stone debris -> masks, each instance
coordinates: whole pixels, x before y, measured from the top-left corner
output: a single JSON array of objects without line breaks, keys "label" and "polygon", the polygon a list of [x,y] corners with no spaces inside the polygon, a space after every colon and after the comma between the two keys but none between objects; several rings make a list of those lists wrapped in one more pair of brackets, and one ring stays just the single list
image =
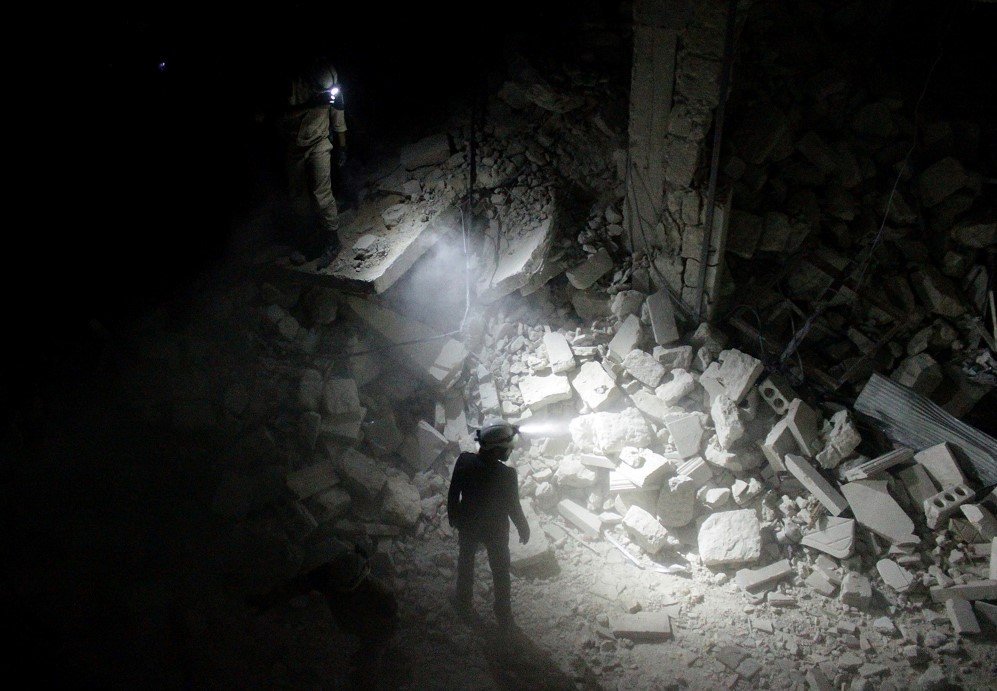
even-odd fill
[{"label": "stone debris", "polygon": [[614,380],[601,365],[593,361],[589,361],[582,364],[578,371],[571,378],[571,385],[588,408],[595,411],[614,398],[618,391]]},{"label": "stone debris", "polygon": [[576,366],[576,360],[573,352],[564,335],[556,331],[549,331],[544,334],[543,341],[552,373],[557,374],[562,374],[574,370]]},{"label": "stone debris", "polygon": [[634,541],[647,553],[653,555],[658,553],[668,542],[668,533],[653,515],[638,506],[631,506],[623,518],[623,524]]},{"label": "stone debris", "polygon": [[932,529],[938,528],[944,520],[959,511],[960,506],[972,500],[974,495],[973,491],[963,483],[946,489],[923,501],[923,506],[928,527]]},{"label": "stone debris", "polygon": [[963,514],[978,532],[984,541],[991,542],[997,535],[997,518],[985,507],[980,504],[964,504],[959,507]]},{"label": "stone debris", "polygon": [[286,481],[288,488],[296,495],[299,500],[304,500],[337,484],[339,480],[331,461],[324,461],[288,474]]},{"label": "stone debris", "polygon": [[636,349],[638,343],[642,335],[641,323],[638,317],[634,315],[630,315],[623,322],[609,344],[609,355],[617,362],[622,363],[626,356]]},{"label": "stone debris", "polygon": [[519,575],[540,570],[555,563],[554,551],[544,532],[540,519],[533,507],[533,502],[528,499],[521,502],[530,530],[530,539],[528,543],[521,544],[516,530],[511,530],[509,539],[510,561],[510,568],[513,573]]},{"label": "stone debris", "polygon": [[755,593],[769,588],[779,581],[794,576],[795,571],[788,560],[784,559],[767,566],[756,569],[738,569],[734,580],[737,585],[748,592]]},{"label": "stone debris", "polygon": [[602,529],[602,521],[598,516],[587,510],[583,507],[568,499],[562,499],[557,505],[558,513],[585,534],[591,537],[599,537]]},{"label": "stone debris", "polygon": [[634,349],[624,359],[622,364],[629,374],[646,386],[653,388],[658,386],[665,374],[665,368],[649,354],[639,349]]},{"label": "stone debris", "polygon": [[815,570],[805,579],[806,585],[822,595],[829,598],[834,596],[837,590],[837,586],[828,579],[821,571]]},{"label": "stone debris", "polygon": [[847,572],[842,580],[839,598],[843,603],[857,608],[863,610],[868,607],[872,597],[872,593],[871,584],[868,578],[856,572]]},{"label": "stone debris", "polygon": [[526,376],[519,383],[519,387],[524,404],[534,410],[542,408],[571,398],[571,386],[567,376],[553,374],[546,376]]},{"label": "stone debris", "polygon": [[913,458],[914,452],[910,448],[902,447],[888,452],[882,455],[849,468],[844,474],[845,479],[849,481],[868,479],[876,476],[897,465],[905,463]]},{"label": "stone debris", "polygon": [[983,600],[997,600],[997,579],[992,579],[973,581],[964,584],[930,587],[931,598],[935,602],[942,603],[951,598],[962,598],[970,601]]},{"label": "stone debris", "polygon": [[699,529],[698,542],[700,558],[706,566],[747,563],[757,561],[761,554],[761,536],[759,522],[753,509],[738,510],[714,513],[707,517]]},{"label": "stone debris", "polygon": [[347,448],[340,458],[336,470],[351,493],[356,495],[365,500],[372,500],[379,496],[388,479],[386,475],[371,458],[351,448]]},{"label": "stone debris", "polygon": [[610,617],[610,627],[613,635],[619,638],[627,638],[637,641],[646,641],[651,642],[667,640],[672,637],[671,625],[669,615],[664,612],[639,612],[634,614],[618,614]]},{"label": "stone debris", "polygon": [[705,434],[701,418],[698,414],[692,414],[666,421],[666,425],[672,442],[681,458],[686,459],[700,454]]},{"label": "stone debris", "polygon": [[954,630],[957,635],[966,635],[979,634],[981,630],[979,623],[973,611],[973,608],[969,601],[956,597],[946,600],[945,604],[945,608],[951,622]]},{"label": "stone debris", "polygon": [[914,454],[914,460],[925,468],[938,485],[943,488],[966,484],[966,479],[960,469],[957,461],[947,443],[942,443],[922,450]]},{"label": "stone debris", "polygon": [[591,287],[601,277],[613,269],[613,261],[608,252],[603,248],[588,257],[584,262],[565,272],[565,274],[572,286],[579,290],[585,290]]},{"label": "stone debris", "polygon": [[684,526],[690,523],[695,516],[696,504],[696,484],[691,478],[681,475],[677,475],[668,479],[661,487],[656,505],[660,523],[667,528],[675,528]]},{"label": "stone debris", "polygon": [[690,394],[695,390],[696,382],[691,373],[683,369],[676,368],[671,371],[671,379],[659,385],[655,390],[655,395],[664,403],[668,406],[672,406],[678,403],[682,399]]},{"label": "stone debris", "polygon": [[721,393],[714,401],[711,407],[711,412],[718,440],[724,449],[729,449],[742,438],[745,432],[745,427],[741,420],[740,410],[734,401]]},{"label": "stone debris", "polygon": [[849,507],[849,503],[841,493],[830,484],[805,458],[792,454],[787,454],[784,460],[786,468],[816,497],[832,516],[839,516]]},{"label": "stone debris", "polygon": [[817,413],[801,399],[794,399],[790,404],[786,414],[787,424],[797,443],[802,454],[808,457],[814,457],[821,449]]},{"label": "stone debris", "polygon": [[569,425],[569,430],[573,442],[577,449],[584,453],[616,455],[626,446],[641,448],[647,447],[651,440],[651,431],[645,420],[636,408],[629,408],[619,413],[602,412],[579,416],[573,419]]},{"label": "stone debris", "polygon": [[[645,303],[649,314],[654,342],[660,346],[667,345],[678,340],[680,335],[675,322],[674,310],[668,293],[663,289],[648,296]],[[691,349],[689,349],[689,356],[691,361]]]},{"label": "stone debris", "polygon": [[877,570],[886,585],[898,592],[906,592],[915,584],[915,577],[911,572],[901,566],[891,559],[882,559],[877,562]]},{"label": "stone debris", "polygon": [[861,438],[854,426],[847,410],[843,410],[834,414],[831,419],[832,429],[828,432],[826,447],[815,456],[821,467],[831,469],[836,467],[843,460],[851,455],[861,442]]},{"label": "stone debris", "polygon": [[847,559],[854,553],[855,531],[855,521],[851,519],[824,517],[817,522],[817,529],[804,535],[801,540],[802,544],[840,559]]},{"label": "stone debris", "polygon": [[895,544],[917,543],[918,539],[914,535],[914,523],[888,492],[886,481],[863,480],[848,483],[841,486],[841,491],[850,506],[857,521],[877,534]]},{"label": "stone debris", "polygon": [[718,356],[721,364],[718,374],[718,378],[723,385],[726,394],[735,403],[740,404],[764,371],[761,361],[749,355],[738,350],[723,350]]}]

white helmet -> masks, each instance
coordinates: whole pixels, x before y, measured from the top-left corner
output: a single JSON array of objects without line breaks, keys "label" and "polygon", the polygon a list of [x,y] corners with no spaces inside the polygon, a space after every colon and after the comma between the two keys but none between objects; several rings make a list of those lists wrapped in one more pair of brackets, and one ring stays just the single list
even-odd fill
[{"label": "white helmet", "polygon": [[498,418],[486,419],[484,424],[475,434],[475,439],[483,450],[494,449],[511,449],[514,444],[514,437],[519,431],[518,427]]}]

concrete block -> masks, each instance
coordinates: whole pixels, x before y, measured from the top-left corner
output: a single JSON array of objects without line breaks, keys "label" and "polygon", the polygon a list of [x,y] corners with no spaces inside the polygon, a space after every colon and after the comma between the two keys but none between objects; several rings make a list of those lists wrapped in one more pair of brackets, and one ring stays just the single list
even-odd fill
[{"label": "concrete block", "polygon": [[658,345],[665,345],[678,340],[679,334],[675,321],[674,310],[668,292],[663,289],[647,297],[646,301],[651,323],[653,338]]},{"label": "concrete block", "polygon": [[941,488],[946,488],[966,484],[966,479],[960,468],[957,460],[947,443],[943,443],[921,450],[914,455],[914,460],[925,467],[928,472]]},{"label": "concrete block", "polygon": [[691,414],[665,423],[671,437],[671,440],[680,456],[684,459],[699,455],[701,450],[705,433],[700,416],[696,414]]},{"label": "concrete block", "polygon": [[861,443],[861,438],[850,418],[847,410],[842,410],[835,413],[831,418],[832,428],[827,437],[827,442],[824,448],[816,456],[816,460],[823,468],[832,469],[838,466],[842,460],[849,457]]},{"label": "concrete block", "polygon": [[670,478],[662,485],[656,505],[657,511],[661,524],[668,528],[675,528],[688,525],[694,517],[696,508],[695,504],[696,486],[691,478],[679,475]]},{"label": "concrete block", "polygon": [[909,571],[890,559],[882,559],[877,562],[877,570],[885,583],[894,590],[898,592],[907,592],[915,583],[915,576]]},{"label": "concrete block", "polygon": [[938,586],[930,588],[931,599],[935,602],[941,603],[951,598],[962,598],[970,601],[981,600],[997,600],[997,579],[986,579],[988,580],[973,581],[968,583],[948,586]]},{"label": "concrete block", "polygon": [[964,483],[944,490],[927,499],[923,503],[928,528],[936,529],[949,517],[959,511],[960,506],[972,500],[974,496],[973,491]]},{"label": "concrete block", "polygon": [[417,426],[416,432],[418,455],[417,459],[409,459],[413,466],[420,470],[424,470],[432,465],[448,445],[448,440],[426,421],[420,421]]},{"label": "concrete block", "polygon": [[790,404],[786,415],[787,423],[803,455],[809,457],[815,456],[821,449],[821,444],[819,438],[819,430],[817,413],[801,399],[794,399]]},{"label": "concrete block", "polygon": [[384,522],[390,525],[395,525],[408,528],[415,526],[421,514],[422,508],[420,495],[418,489],[402,474],[394,474],[389,476],[384,484],[384,494],[381,507],[381,515]]},{"label": "concrete block", "polygon": [[741,420],[739,408],[735,402],[724,393],[715,398],[711,407],[711,414],[719,442],[723,448],[729,449],[742,438],[745,432],[745,426]]},{"label": "concrete block", "polygon": [[788,560],[784,559],[764,567],[756,569],[742,569],[737,572],[734,580],[737,585],[748,592],[755,593],[769,588],[779,581],[793,576],[795,572]]},{"label": "concrete block", "polygon": [[656,395],[643,388],[640,388],[630,395],[630,399],[638,410],[646,416],[660,423],[664,422],[672,411],[672,407],[665,401]]},{"label": "concrete block", "polygon": [[562,457],[554,476],[559,486],[583,488],[593,486],[596,482],[596,472],[591,468],[583,464],[579,456],[572,454]]},{"label": "concrete block", "polygon": [[652,354],[666,369],[674,369],[691,370],[693,355],[693,350],[692,346],[686,345],[668,348],[657,346],[653,349]]},{"label": "concrete block", "polygon": [[845,604],[861,609],[867,608],[870,603],[872,595],[871,583],[868,578],[855,572],[849,572],[844,577],[841,584],[841,590],[839,598]]},{"label": "concrete block", "polygon": [[931,498],[937,493],[938,489],[932,480],[924,466],[920,465],[915,465],[901,471],[897,474],[905,486],[909,495],[918,506],[923,506],[924,501]]},{"label": "concrete block", "polygon": [[595,284],[598,279],[613,269],[613,261],[606,248],[600,248],[597,252],[588,256],[586,260],[566,271],[565,275],[572,286],[579,290],[586,290]]},{"label": "concrete block", "polygon": [[564,335],[558,332],[546,332],[543,337],[543,343],[547,353],[551,369],[554,374],[560,374],[574,370],[576,366],[576,362],[574,354]]},{"label": "concrete block", "polygon": [[612,470],[617,468],[619,464],[605,456],[593,454],[579,454],[579,458],[582,464],[591,468],[600,468]]},{"label": "concrete block", "polygon": [[912,537],[914,532],[913,522],[888,492],[886,481],[861,480],[841,485],[841,491],[850,506],[857,521],[879,535],[893,543],[907,544],[918,539]]},{"label": "concrete block", "polygon": [[837,586],[832,583],[821,571],[814,570],[804,581],[808,586],[826,597],[832,597],[837,590]]},{"label": "concrete block", "polygon": [[781,416],[785,415],[788,410],[790,402],[798,397],[796,393],[786,379],[775,372],[763,380],[759,387],[759,392],[762,398],[773,410],[776,414]]},{"label": "concrete block", "polygon": [[584,321],[588,322],[601,317],[607,316],[610,312],[608,297],[604,290],[594,288],[584,291],[578,291],[572,294],[571,299],[572,305],[577,315]]},{"label": "concrete block", "polygon": [[683,398],[693,392],[696,386],[696,381],[690,372],[677,368],[672,370],[670,379],[659,385],[655,390],[655,395],[668,405],[673,405],[679,402]]},{"label": "concrete block", "polygon": [[754,510],[750,509],[713,513],[700,526],[698,537],[700,558],[706,566],[713,566],[751,562],[757,561],[761,553],[761,539],[760,526]]},{"label": "concrete block", "polygon": [[592,410],[596,410],[614,398],[618,394],[618,390],[613,379],[598,362],[590,361],[582,364],[580,368],[570,379],[571,386],[576,390],[584,403]]},{"label": "concrete block", "polygon": [[763,442],[758,445],[771,466],[776,472],[786,471],[784,459],[787,454],[799,452],[795,436],[789,426],[789,418],[782,418],[771,429]]},{"label": "concrete block", "polygon": [[560,515],[585,534],[591,537],[597,537],[601,534],[602,524],[601,519],[596,515],[569,499],[562,499],[557,506]]},{"label": "concrete block", "polygon": [[844,474],[848,481],[867,479],[874,477],[897,465],[909,461],[913,456],[913,450],[904,447],[893,450],[848,469]]},{"label": "concrete block", "polygon": [[632,538],[643,550],[652,555],[656,554],[668,543],[668,533],[653,515],[638,506],[630,506],[623,519],[623,524]]},{"label": "concrete block", "polygon": [[924,396],[930,396],[944,380],[944,375],[940,364],[926,352],[922,352],[903,359],[889,377],[898,383],[911,389]]},{"label": "concrete block", "polygon": [[647,641],[651,642],[671,639],[672,634],[669,616],[664,612],[639,612],[635,614],[618,614],[610,617],[610,627],[614,635],[619,638],[626,638],[638,641]]},{"label": "concrete block", "polygon": [[764,461],[763,454],[755,448],[743,447],[734,452],[723,449],[717,438],[713,436],[707,444],[704,455],[707,461],[714,465],[722,467],[733,472],[740,472],[753,470],[761,466]]},{"label": "concrete block", "polygon": [[539,409],[558,402],[571,399],[571,385],[567,376],[555,374],[545,376],[525,376],[519,383],[519,387],[525,405],[535,411]]},{"label": "concrete block", "polygon": [[833,516],[838,516],[846,510],[849,505],[844,496],[827,481],[805,458],[792,454],[786,454],[784,461],[786,467],[828,511]]},{"label": "concrete block", "polygon": [[719,377],[720,365],[714,362],[709,364],[704,370],[699,379],[699,383],[704,389],[706,393],[706,402],[707,406],[711,406],[716,397],[727,392],[723,383]]},{"label": "concrete block", "polygon": [[530,500],[521,501],[523,510],[530,528],[530,541],[524,545],[520,543],[518,533],[515,529],[511,529],[509,538],[510,568],[514,574],[519,575],[554,564],[555,559],[553,551]]},{"label": "concrete block", "polygon": [[498,413],[501,409],[501,403],[496,385],[493,381],[481,381],[478,388],[479,394],[479,402],[482,413]]},{"label": "concrete block", "polygon": [[337,470],[339,475],[350,492],[366,500],[371,500],[378,497],[388,478],[373,460],[352,448],[347,448],[338,461]]},{"label": "concrete block", "polygon": [[652,432],[645,419],[636,408],[628,408],[618,413],[599,412],[575,417],[569,424],[569,431],[572,441],[580,452],[589,453],[616,455],[626,446],[645,448],[652,442]]},{"label": "concrete block", "polygon": [[981,629],[970,602],[962,598],[950,598],[945,603],[946,612],[948,615],[954,630],[957,635],[966,635],[979,634]]},{"label": "concrete block", "polygon": [[761,361],[747,354],[735,349],[721,351],[719,358],[721,362],[719,373],[719,378],[724,385],[726,394],[736,403],[741,403],[748,392],[755,384],[764,371]]},{"label": "concrete block", "polygon": [[641,454],[643,462],[638,468],[623,462],[616,469],[617,473],[626,479],[638,489],[643,490],[660,488],[668,477],[674,473],[675,465],[665,457],[649,451]]},{"label": "concrete block", "polygon": [[963,504],[960,508],[963,514],[977,530],[983,539],[988,542],[997,537],[997,518],[985,507],[980,504]]},{"label": "concrete block", "polygon": [[323,461],[318,463],[288,474],[286,480],[287,487],[296,495],[299,500],[303,500],[339,483],[332,461]]},{"label": "concrete block", "polygon": [[855,530],[855,521],[851,519],[825,517],[818,520],[815,530],[802,537],[801,544],[823,552],[840,559],[850,558],[854,552]]},{"label": "concrete block", "polygon": [[617,362],[622,363],[628,354],[635,349],[642,335],[642,331],[639,318],[634,315],[630,315],[625,319],[609,344],[609,356]]},{"label": "concrete block", "polygon": [[649,354],[639,349],[634,349],[627,354],[622,363],[631,376],[647,386],[654,388],[660,383],[665,373],[664,367]]}]

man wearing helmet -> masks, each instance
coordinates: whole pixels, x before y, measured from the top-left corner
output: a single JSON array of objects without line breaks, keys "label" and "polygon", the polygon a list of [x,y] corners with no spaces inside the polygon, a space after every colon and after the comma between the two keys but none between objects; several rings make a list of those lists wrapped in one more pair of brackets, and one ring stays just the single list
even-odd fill
[{"label": "man wearing helmet", "polygon": [[462,614],[472,614],[473,576],[475,554],[480,544],[485,546],[494,583],[494,609],[497,621],[504,629],[513,625],[510,600],[510,584],[509,519],[515,524],[521,543],[528,543],[531,531],[519,500],[517,474],[514,468],[505,465],[513,449],[517,428],[503,420],[494,419],[487,422],[475,435],[480,447],[478,453],[462,452],[456,462],[448,494],[447,511],[450,525],[459,531],[459,553],[455,605]]},{"label": "man wearing helmet", "polygon": [[321,61],[314,61],[306,68],[299,71],[291,81],[282,127],[286,144],[286,163],[293,212],[299,220],[311,219],[313,213],[319,218],[320,246],[325,250],[319,262],[324,266],[331,262],[333,253],[338,250],[338,209],[332,187],[331,168],[331,154],[334,146],[330,140],[330,130],[334,132],[338,149],[337,165],[345,165],[346,145],[346,130],[343,95],[335,69]]}]

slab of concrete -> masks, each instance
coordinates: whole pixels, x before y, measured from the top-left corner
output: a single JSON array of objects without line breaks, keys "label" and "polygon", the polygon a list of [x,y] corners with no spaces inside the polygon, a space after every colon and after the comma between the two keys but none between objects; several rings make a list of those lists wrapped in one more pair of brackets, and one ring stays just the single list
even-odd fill
[{"label": "slab of concrete", "polygon": [[530,529],[530,541],[524,545],[520,543],[518,533],[514,528],[510,530],[509,544],[510,558],[510,568],[513,573],[520,576],[525,573],[553,566],[555,559],[553,550],[546,536],[535,511],[531,500],[523,500],[522,505],[523,511]]},{"label": "slab of concrete", "polygon": [[629,507],[623,519],[623,524],[633,540],[646,552],[652,555],[656,554],[667,544],[668,535],[665,529],[651,513],[638,506],[634,505]]},{"label": "slab of concrete", "polygon": [[558,215],[556,201],[551,203],[545,219],[540,219],[533,215],[510,214],[503,226],[496,221],[488,232],[493,244],[497,243],[497,252],[488,255],[490,264],[484,268],[477,286],[478,299],[486,304],[490,304],[511,293],[528,285],[534,276],[542,271],[556,232]]},{"label": "slab of concrete", "polygon": [[849,572],[844,577],[841,584],[841,590],[839,598],[843,603],[860,609],[866,609],[871,601],[872,593],[871,584],[868,578],[856,572]]},{"label": "slab of concrete", "polygon": [[323,461],[288,474],[286,480],[287,486],[296,495],[299,500],[304,500],[339,483],[332,461]]},{"label": "slab of concrete", "polygon": [[734,581],[737,585],[748,592],[755,593],[768,589],[780,580],[791,577],[796,573],[788,560],[783,559],[767,566],[756,569],[742,569],[737,571]]},{"label": "slab of concrete", "polygon": [[555,374],[544,376],[527,376],[520,380],[519,385],[524,404],[535,411],[557,402],[571,399],[571,386],[567,376]]},{"label": "slab of concrete", "polygon": [[839,559],[845,559],[850,557],[854,554],[855,531],[855,520],[832,517],[822,517],[816,524],[817,529],[803,536],[801,544],[828,554]]},{"label": "slab of concrete", "polygon": [[907,544],[919,542],[914,535],[914,523],[888,492],[886,481],[863,480],[848,483],[841,486],[841,491],[850,506],[857,521],[879,535],[893,543]]},{"label": "slab of concrete", "polygon": [[553,331],[547,331],[543,337],[543,343],[548,356],[548,360],[550,364],[551,370],[554,374],[561,374],[575,369],[576,365],[576,361],[573,352],[564,335],[559,332]]},{"label": "slab of concrete", "polygon": [[804,581],[808,586],[826,597],[832,597],[837,590],[837,586],[830,581],[820,570],[814,570]]},{"label": "slab of concrete", "polygon": [[997,600],[997,579],[988,579],[986,580],[974,581],[964,584],[945,586],[938,586],[930,588],[931,599],[935,602],[943,602],[952,598],[962,598],[970,601],[981,600]]},{"label": "slab of concrete", "polygon": [[557,506],[559,514],[580,530],[585,534],[591,537],[597,537],[601,534],[602,524],[601,518],[569,499],[562,499]]},{"label": "slab of concrete", "polygon": [[639,318],[634,315],[630,315],[625,319],[609,344],[609,356],[618,363],[622,363],[626,356],[635,349],[642,335],[642,331]]},{"label": "slab of concrete", "polygon": [[347,448],[339,460],[337,466],[338,474],[352,494],[356,495],[366,500],[371,500],[378,496],[387,481],[387,477],[373,460],[352,448]]},{"label": "slab of concrete", "polygon": [[420,378],[440,388],[447,388],[452,385],[463,368],[467,353],[462,343],[451,338],[440,339],[438,330],[408,318],[368,300],[348,295],[345,301],[350,310],[386,345],[385,355],[394,360]]},{"label": "slab of concrete", "polygon": [[997,518],[985,507],[980,504],[963,504],[960,508],[963,514],[966,518],[976,529],[984,540],[989,542],[997,536]]},{"label": "slab of concrete", "polygon": [[626,463],[621,463],[616,470],[619,475],[623,477],[639,489],[643,490],[660,488],[667,478],[674,473],[674,464],[665,457],[649,451],[642,454],[643,462],[639,467],[634,467]]},{"label": "slab of concrete", "polygon": [[613,379],[598,362],[589,361],[582,364],[578,371],[572,375],[570,381],[571,385],[578,393],[583,402],[592,410],[598,410],[604,405],[613,399],[619,392]]},{"label": "slab of concrete", "polygon": [[901,471],[897,474],[906,488],[908,493],[913,501],[919,506],[923,506],[923,502],[936,494],[938,490],[924,466],[920,465],[915,465]]},{"label": "slab of concrete", "polygon": [[719,358],[721,362],[719,377],[724,385],[726,394],[736,403],[741,403],[748,392],[755,384],[764,371],[761,361],[747,354],[735,349],[721,351]]},{"label": "slab of concrete", "polygon": [[882,559],[877,562],[877,570],[886,585],[898,592],[905,592],[911,588],[915,582],[915,577],[911,572],[890,559]]},{"label": "slab of concrete", "polygon": [[813,457],[820,452],[821,448],[817,413],[801,399],[795,399],[790,403],[786,417],[788,426],[797,442],[802,454],[808,457]]},{"label": "slab of concrete", "polygon": [[626,638],[638,641],[658,641],[670,639],[672,635],[670,620],[668,614],[663,612],[639,612],[635,614],[618,614],[610,617],[610,627],[614,635],[619,638]]},{"label": "slab of concrete", "polygon": [[826,480],[815,467],[810,464],[805,458],[794,454],[787,454],[784,459],[786,468],[815,496],[832,516],[839,516],[848,508],[849,504],[845,497]]},{"label": "slab of concrete", "polygon": [[[653,338],[658,345],[666,345],[677,341],[680,335],[675,322],[674,309],[667,291],[663,289],[647,297],[646,303],[650,318]],[[691,348],[689,354],[691,361]]]},{"label": "slab of concrete", "polygon": [[421,167],[445,163],[450,157],[449,141],[446,133],[438,133],[424,138],[412,144],[403,147],[399,152],[399,157],[406,170],[413,170]]},{"label": "slab of concrete", "polygon": [[600,248],[597,252],[588,256],[586,260],[565,272],[565,274],[572,286],[579,290],[585,290],[591,287],[601,277],[613,269],[613,261],[606,248]]},{"label": "slab of concrete", "polygon": [[634,349],[627,354],[623,360],[622,364],[629,374],[645,385],[652,388],[657,387],[665,373],[664,367],[649,354],[639,349]]},{"label": "slab of concrete", "polygon": [[700,557],[705,566],[713,566],[751,562],[757,561],[761,554],[761,540],[760,525],[753,509],[740,510],[714,513],[707,518],[699,528],[698,539]]},{"label": "slab of concrete", "polygon": [[968,635],[979,634],[981,630],[979,623],[973,611],[973,607],[968,600],[956,597],[948,599],[945,603],[946,611],[952,624],[954,630],[957,635]]},{"label": "slab of concrete", "polygon": [[686,459],[700,454],[705,433],[702,424],[701,417],[697,414],[691,414],[676,419],[667,421],[666,426],[671,436],[671,440],[681,458]]},{"label": "slab of concrete", "polygon": [[771,429],[763,442],[759,443],[759,447],[775,472],[786,472],[784,458],[787,454],[799,452],[798,445],[790,427],[788,418],[781,418]]},{"label": "slab of concrete", "polygon": [[928,472],[942,489],[966,483],[966,479],[960,468],[957,460],[946,442],[918,451],[914,456],[915,461],[925,467]]}]

